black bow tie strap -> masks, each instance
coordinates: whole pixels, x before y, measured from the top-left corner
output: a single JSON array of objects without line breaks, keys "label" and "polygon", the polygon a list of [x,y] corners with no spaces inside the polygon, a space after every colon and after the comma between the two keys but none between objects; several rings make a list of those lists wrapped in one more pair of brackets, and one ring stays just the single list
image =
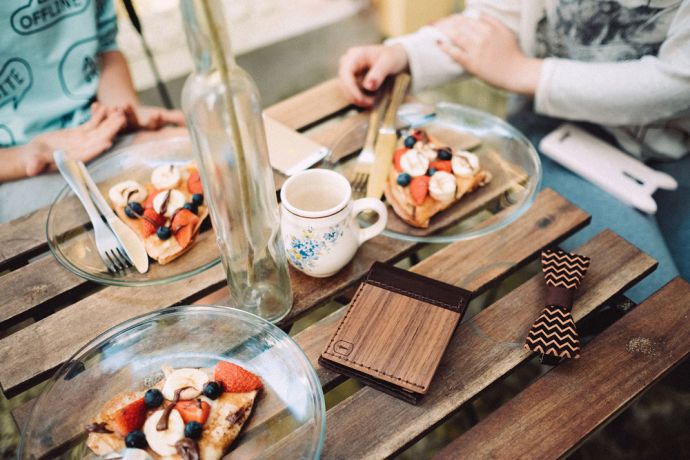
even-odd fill
[{"label": "black bow tie strap", "polygon": [[574,291],[578,288],[589,266],[591,260],[587,257],[562,251],[547,250],[542,252],[542,269],[545,275],[546,287],[546,306],[531,328],[526,339],[525,348],[541,354],[541,363],[548,364],[557,364],[562,358],[579,358],[580,345],[576,327],[571,312]]}]

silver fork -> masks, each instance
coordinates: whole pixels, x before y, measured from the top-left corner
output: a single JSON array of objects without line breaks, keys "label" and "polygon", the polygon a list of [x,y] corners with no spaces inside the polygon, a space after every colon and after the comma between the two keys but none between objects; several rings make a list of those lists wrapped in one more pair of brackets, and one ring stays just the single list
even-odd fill
[{"label": "silver fork", "polygon": [[371,168],[375,159],[374,147],[378,132],[380,123],[388,103],[389,94],[386,88],[382,88],[383,94],[380,98],[377,105],[371,112],[364,145],[357,158],[352,177],[350,182],[354,193],[361,196],[366,190]]},{"label": "silver fork", "polygon": [[54,159],[57,167],[63,177],[81,202],[89,217],[92,223],[94,232],[96,245],[98,254],[108,270],[113,273],[125,270],[130,265],[117,239],[112,231],[103,221],[99,213],[91,200],[79,169],[74,161],[69,158],[63,151],[58,150],[54,152]]}]

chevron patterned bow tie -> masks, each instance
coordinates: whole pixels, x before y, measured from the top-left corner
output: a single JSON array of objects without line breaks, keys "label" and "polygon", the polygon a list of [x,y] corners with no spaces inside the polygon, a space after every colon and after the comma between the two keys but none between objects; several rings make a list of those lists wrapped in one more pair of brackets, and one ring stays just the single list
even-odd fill
[{"label": "chevron patterned bow tie", "polygon": [[525,348],[540,353],[542,364],[557,364],[563,358],[579,358],[580,345],[575,323],[571,314],[574,291],[578,288],[590,265],[590,258],[576,254],[559,251],[546,250],[542,252],[541,261],[546,283],[546,306],[531,328],[526,339]]}]

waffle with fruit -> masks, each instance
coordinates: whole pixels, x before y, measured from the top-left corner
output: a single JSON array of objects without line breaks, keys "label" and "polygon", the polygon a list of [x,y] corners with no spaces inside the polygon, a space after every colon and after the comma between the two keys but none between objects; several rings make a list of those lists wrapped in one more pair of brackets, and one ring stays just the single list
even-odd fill
[{"label": "waffle with fruit", "polygon": [[477,155],[468,151],[456,149],[444,145],[421,130],[413,130],[406,136],[402,137],[401,144],[394,154],[393,166],[390,171],[385,190],[385,196],[396,214],[409,225],[420,228],[428,228],[432,217],[457,202],[465,195],[488,183],[491,177],[487,170],[482,169]]},{"label": "waffle with fruit", "polygon": [[115,453],[124,458],[146,459],[151,458],[212,460],[221,458],[228,451],[250,415],[257,395],[263,386],[260,378],[234,363],[219,361],[213,369],[183,368],[163,368],[165,378],[147,390],[120,393],[106,403],[86,429],[88,433],[87,445],[97,456],[107,456]]},{"label": "waffle with fruit", "polygon": [[120,218],[144,240],[146,250],[149,256],[161,264],[169,263],[190,249],[202,223],[208,214],[208,209],[204,202],[204,196],[198,171],[193,164],[181,166],[170,164],[157,167],[152,172],[150,182],[143,185],[133,180],[122,181],[109,189],[108,197],[112,206]]}]

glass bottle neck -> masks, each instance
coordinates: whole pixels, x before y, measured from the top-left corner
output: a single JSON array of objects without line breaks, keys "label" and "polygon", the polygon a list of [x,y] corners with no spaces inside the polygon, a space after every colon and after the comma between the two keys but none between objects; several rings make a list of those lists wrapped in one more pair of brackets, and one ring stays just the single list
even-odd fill
[{"label": "glass bottle neck", "polygon": [[[221,67],[217,61],[220,55],[224,58],[224,65],[230,68],[237,66],[232,52],[229,35],[227,31],[227,23],[224,19],[223,9],[220,0],[181,0],[181,9],[188,46],[193,59],[195,70],[199,73],[210,73]],[[220,49],[216,51],[211,44],[215,41],[220,44]],[[212,20],[213,29],[209,27],[208,17]],[[212,33],[216,34],[216,40],[212,40]]]}]

